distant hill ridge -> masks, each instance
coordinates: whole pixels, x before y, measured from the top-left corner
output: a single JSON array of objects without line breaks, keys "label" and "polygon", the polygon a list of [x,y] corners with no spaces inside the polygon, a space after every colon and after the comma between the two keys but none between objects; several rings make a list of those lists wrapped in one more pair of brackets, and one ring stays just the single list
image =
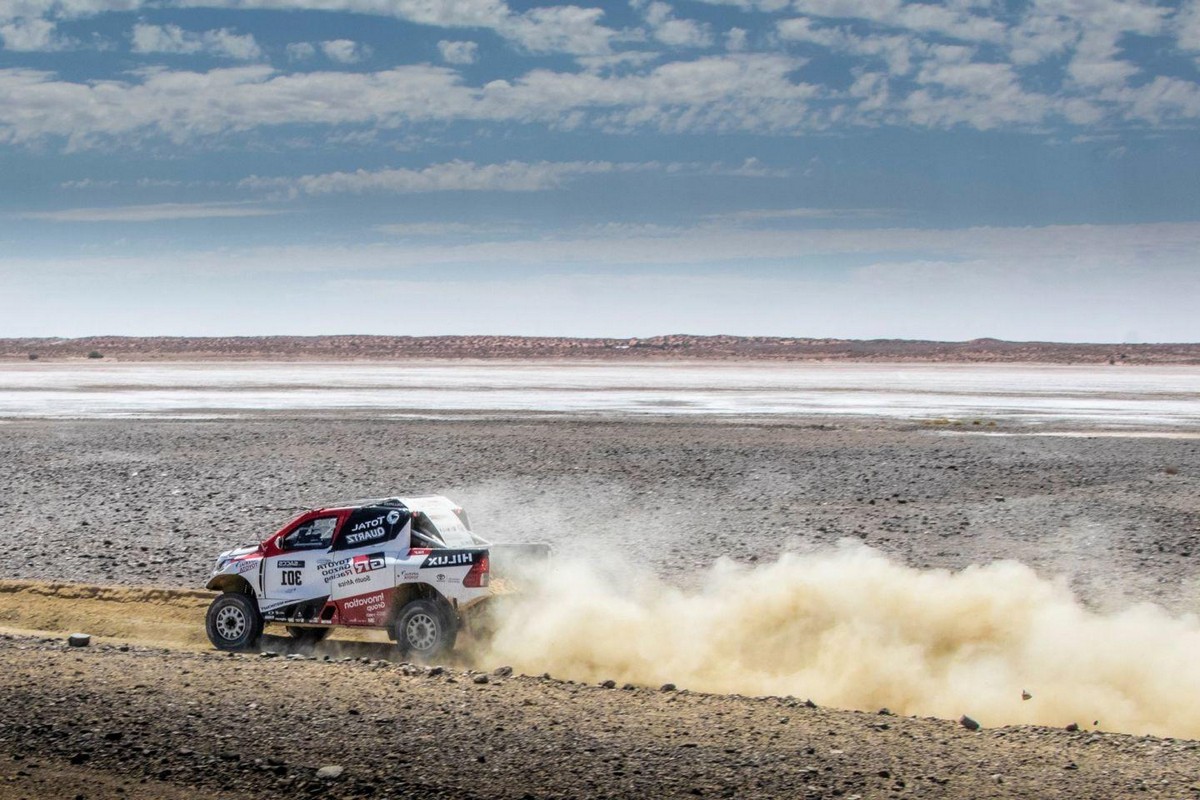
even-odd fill
[{"label": "distant hill ridge", "polygon": [[988,338],[957,342],[892,339],[857,340],[820,338],[674,334],[641,338],[594,338],[495,336],[386,336],[346,335],[324,336],[155,337],[98,336],[79,338],[0,338],[0,360],[108,358],[122,360],[212,361],[225,360],[385,360],[410,359],[571,359],[621,361],[668,360],[705,360],[931,362],[1174,364],[1200,364],[1200,343],[1154,344],[1094,344],[1006,341]]}]

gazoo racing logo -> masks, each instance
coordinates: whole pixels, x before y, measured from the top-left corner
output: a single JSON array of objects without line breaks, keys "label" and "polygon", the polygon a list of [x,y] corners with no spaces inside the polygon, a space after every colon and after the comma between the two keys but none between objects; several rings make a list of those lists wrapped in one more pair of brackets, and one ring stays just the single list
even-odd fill
[{"label": "gazoo racing logo", "polygon": [[375,570],[382,569],[385,565],[385,554],[381,552],[369,554],[352,557],[351,562],[354,573],[359,574],[367,573]]},{"label": "gazoo racing logo", "polygon": [[477,553],[473,551],[457,551],[455,552],[430,554],[421,565],[421,569],[430,568],[438,568],[462,566],[472,566],[476,560]]}]

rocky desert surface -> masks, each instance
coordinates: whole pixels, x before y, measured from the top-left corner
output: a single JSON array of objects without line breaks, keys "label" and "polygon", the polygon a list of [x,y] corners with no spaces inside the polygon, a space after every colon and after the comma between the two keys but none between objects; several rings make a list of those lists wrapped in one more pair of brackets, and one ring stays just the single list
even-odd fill
[{"label": "rocky desert surface", "polygon": [[8,421],[0,427],[0,528],[19,534],[20,545],[0,549],[0,568],[7,577],[201,588],[219,551],[261,539],[312,506],[400,492],[438,491],[465,505],[477,529],[500,541],[548,541],[565,555],[619,555],[683,584],[722,556],[744,563],[772,561],[784,550],[810,550],[851,537],[913,566],[952,569],[1013,557],[1048,575],[1067,575],[1086,599],[1096,605],[1150,599],[1176,611],[1195,610],[1200,546],[1200,448],[1195,438],[1022,435],[1023,429],[966,426],[966,433],[940,425],[879,422],[749,422],[673,419],[466,419],[386,420],[318,415],[230,420]]},{"label": "rocky desert surface", "polygon": [[1032,798],[1195,797],[1200,756],[1195,742],[1024,727],[972,731],[953,721],[823,709],[794,697],[753,698],[699,694],[662,687],[587,685],[544,676],[513,676],[503,667],[477,671],[391,663],[365,650],[336,658],[299,654],[233,655],[108,644],[71,649],[60,640],[0,636],[0,699],[6,710],[0,729],[4,768],[0,797],[231,798],[264,797],[600,798],[669,797],[940,798],[1015,797]]},{"label": "rocky desert surface", "polygon": [[[273,636],[257,652],[231,656],[210,651],[202,636],[203,586],[216,552],[269,534],[303,508],[357,497],[423,490],[443,492],[465,504],[478,530],[508,541],[550,541],[561,558],[630,563],[680,592],[698,590],[721,557],[754,571],[787,553],[817,553],[843,540],[863,542],[918,575],[1017,558],[1045,577],[1060,576],[1096,614],[1152,600],[1190,637],[1185,615],[1197,609],[1196,563],[1200,556],[1200,447],[1187,433],[1166,436],[1042,435],[1016,428],[964,433],[929,424],[871,421],[520,418],[383,420],[345,413],[218,420],[0,421],[0,526],[9,534],[0,554],[0,704],[0,797],[477,797],[1192,797],[1200,795],[1200,754],[1194,741],[1106,732],[1102,720],[1063,717],[1050,726],[959,723],[959,707],[938,719],[905,713],[910,698],[839,710],[817,690],[758,697],[696,691],[684,676],[631,682],[606,661],[586,676],[502,660],[486,649],[435,665],[404,665],[385,640],[338,639],[304,652]],[[1112,650],[1153,662],[1159,655],[1113,640]],[[1190,681],[1165,696],[1167,705],[1190,706]],[[89,647],[68,647],[66,636],[77,629],[94,635]],[[1081,650],[1074,656],[1082,673],[1096,655]]]}]

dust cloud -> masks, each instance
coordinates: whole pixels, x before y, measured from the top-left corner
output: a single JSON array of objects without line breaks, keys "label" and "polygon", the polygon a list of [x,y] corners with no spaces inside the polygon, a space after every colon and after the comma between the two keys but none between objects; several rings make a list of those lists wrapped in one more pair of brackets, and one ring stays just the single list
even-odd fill
[{"label": "dust cloud", "polygon": [[847,543],[824,553],[786,554],[772,564],[747,566],[721,560],[703,575],[697,589],[678,588],[632,567],[563,561],[523,580],[522,590],[499,604],[495,633],[479,659],[508,664],[523,672],[587,681],[613,680],[653,686],[668,682],[697,691],[810,698],[822,705],[954,718],[966,713],[989,727],[1010,724],[1079,725],[1135,733],[1200,738],[1200,621],[1194,615],[1174,616],[1148,603],[1108,614],[1086,608],[1061,580],[1046,580],[1018,562],[1004,561],[954,572],[908,568],[865,546]]}]

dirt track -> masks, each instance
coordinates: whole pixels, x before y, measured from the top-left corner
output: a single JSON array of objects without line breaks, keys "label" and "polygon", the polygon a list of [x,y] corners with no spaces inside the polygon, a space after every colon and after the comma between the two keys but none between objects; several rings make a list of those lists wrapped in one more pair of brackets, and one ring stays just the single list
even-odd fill
[{"label": "dirt track", "polygon": [[[458,668],[439,670],[380,661],[388,645],[351,644],[328,662],[323,655],[266,657],[97,643],[85,649],[67,647],[62,639],[2,635],[0,639],[0,702],[8,711],[0,726],[0,745],[9,768],[0,784],[0,798],[37,797],[164,797],[424,796],[441,798],[658,797],[1189,797],[1200,796],[1200,745],[1190,742],[1027,727],[970,732],[954,722],[812,708],[797,698],[749,698],[638,688],[607,688],[538,677],[491,675],[486,682]],[[324,765],[344,768],[337,778],[317,777]],[[267,648],[282,649],[283,641],[268,639]]]}]

